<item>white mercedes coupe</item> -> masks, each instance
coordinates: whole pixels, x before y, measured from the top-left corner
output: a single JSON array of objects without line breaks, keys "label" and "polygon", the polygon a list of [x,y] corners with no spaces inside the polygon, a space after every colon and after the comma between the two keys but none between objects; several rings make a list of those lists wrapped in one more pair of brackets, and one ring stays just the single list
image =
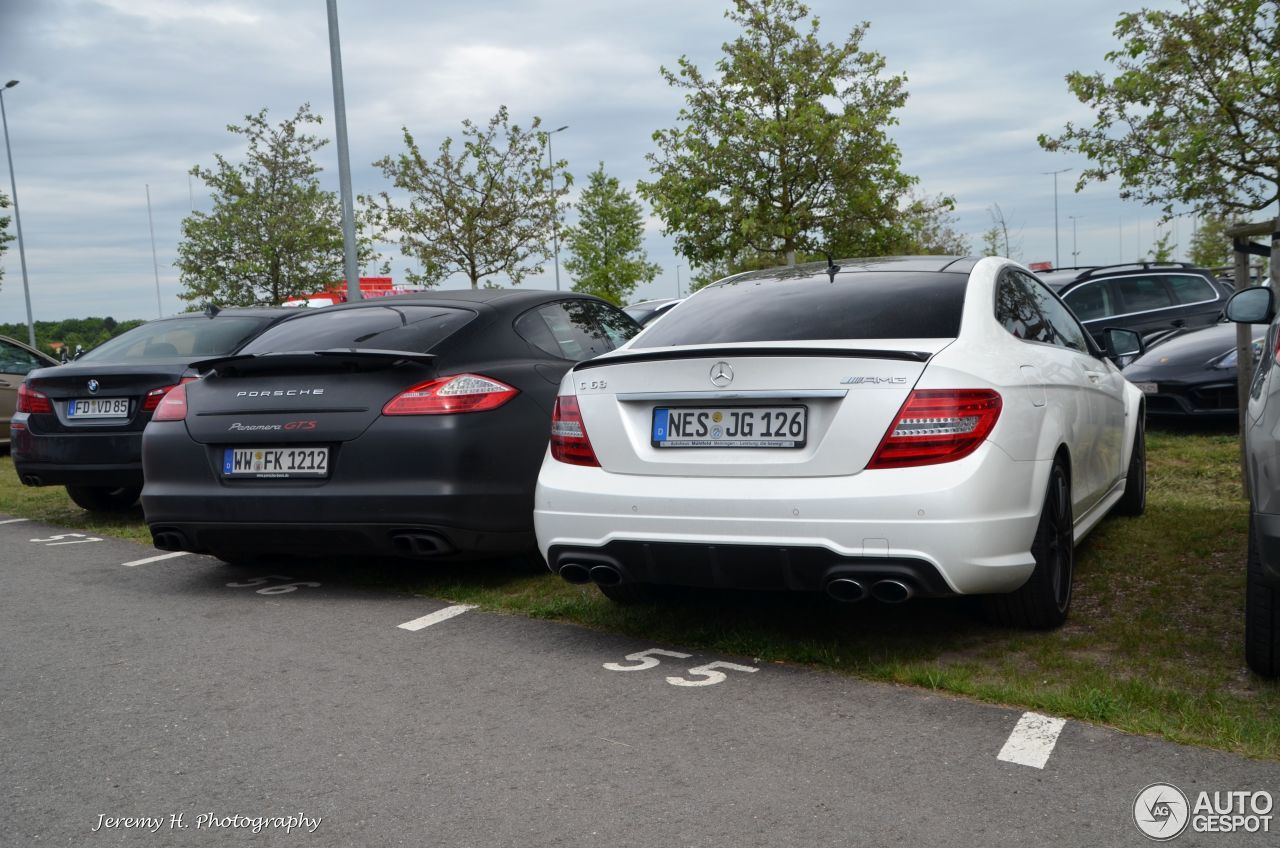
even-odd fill
[{"label": "white mercedes coupe", "polygon": [[[620,349],[576,366],[562,381],[534,503],[538,544],[552,570],[571,583],[595,582],[606,596],[621,603],[647,600],[656,585],[820,591],[842,601],[978,594],[994,624],[1049,629],[1065,621],[1071,600],[1075,545],[1109,512],[1138,516],[1145,507],[1144,401],[1053,292],[1026,268],[1002,258],[914,257],[843,261],[739,274],[705,287]],[[1140,347],[1135,333],[1114,329],[1107,335],[1112,358]]]}]

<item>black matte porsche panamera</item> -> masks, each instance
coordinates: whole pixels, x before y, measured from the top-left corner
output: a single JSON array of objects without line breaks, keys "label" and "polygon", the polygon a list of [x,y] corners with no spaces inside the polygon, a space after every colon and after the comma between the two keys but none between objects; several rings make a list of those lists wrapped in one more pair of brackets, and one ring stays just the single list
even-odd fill
[{"label": "black matte porsche panamera", "polygon": [[233,561],[264,555],[328,556],[357,554],[447,559],[533,550],[532,507],[535,482],[547,446],[550,420],[560,379],[572,365],[619,346],[640,328],[617,308],[595,298],[544,291],[481,290],[432,292],[348,304],[304,314],[263,334],[236,355],[196,363],[204,378],[169,393],[144,434],[142,504],[157,548],[205,552]]}]

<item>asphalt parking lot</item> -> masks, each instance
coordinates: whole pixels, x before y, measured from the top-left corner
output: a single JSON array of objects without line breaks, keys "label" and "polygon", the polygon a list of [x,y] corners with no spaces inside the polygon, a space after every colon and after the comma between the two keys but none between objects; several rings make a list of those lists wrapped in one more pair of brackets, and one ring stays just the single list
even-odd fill
[{"label": "asphalt parking lot", "polygon": [[[1135,797],[1149,783],[1168,782],[1187,792],[1265,791],[1280,796],[1280,766],[1032,714],[818,672],[608,635],[569,625],[483,613],[444,602],[354,587],[296,563],[236,569],[199,555],[167,555],[136,544],[0,515],[0,715],[9,788],[0,802],[0,842],[7,845],[228,844],[341,846],[734,845],[1136,845],[1148,842],[1132,822]],[[1176,839],[1184,845],[1275,845],[1275,833],[1187,833]]]}]

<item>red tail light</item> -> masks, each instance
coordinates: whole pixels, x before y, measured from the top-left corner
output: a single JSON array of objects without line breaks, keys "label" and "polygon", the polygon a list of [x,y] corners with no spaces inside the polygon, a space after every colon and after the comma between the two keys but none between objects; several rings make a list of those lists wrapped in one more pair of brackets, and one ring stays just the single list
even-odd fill
[{"label": "red tail light", "polygon": [[[175,386],[169,387],[165,393],[159,396],[152,419],[154,421],[180,421],[185,420],[187,410],[186,381]],[[149,398],[154,392],[148,394]]]},{"label": "red tail light", "polygon": [[190,376],[181,378],[180,383],[151,390],[144,396],[142,408],[145,411],[154,411],[158,406],[163,397],[177,386],[196,380],[199,377]]},{"label": "red tail light", "polygon": [[552,457],[560,462],[583,466],[600,467],[599,463],[589,439],[576,396],[559,396],[556,401],[553,413],[551,432],[550,447]]},{"label": "red tail light", "polygon": [[19,385],[17,397],[16,411],[21,413],[42,414],[53,413],[53,408],[50,399],[44,394],[31,388],[24,382]]},{"label": "red tail light", "polygon": [[473,374],[462,374],[436,379],[413,386],[402,392],[386,404],[381,412],[385,415],[437,415],[487,411],[500,407],[511,400],[519,393],[517,389],[491,378]]},{"label": "red tail light", "polygon": [[954,461],[972,453],[988,436],[998,419],[1003,402],[997,391],[985,390],[914,390],[907,399],[893,424],[886,433],[867,467],[873,469],[928,465]]}]

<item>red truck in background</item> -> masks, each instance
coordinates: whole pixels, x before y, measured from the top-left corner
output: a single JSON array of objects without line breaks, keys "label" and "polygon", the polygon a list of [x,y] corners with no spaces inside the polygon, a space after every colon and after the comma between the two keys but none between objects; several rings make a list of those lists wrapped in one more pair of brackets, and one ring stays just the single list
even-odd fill
[{"label": "red truck in background", "polygon": [[[289,307],[324,307],[346,302],[348,298],[346,281],[342,279],[323,291],[303,296],[294,296],[286,299],[282,305]],[[423,286],[395,285],[391,277],[360,277],[359,286],[362,298],[368,299],[428,290]]]}]

